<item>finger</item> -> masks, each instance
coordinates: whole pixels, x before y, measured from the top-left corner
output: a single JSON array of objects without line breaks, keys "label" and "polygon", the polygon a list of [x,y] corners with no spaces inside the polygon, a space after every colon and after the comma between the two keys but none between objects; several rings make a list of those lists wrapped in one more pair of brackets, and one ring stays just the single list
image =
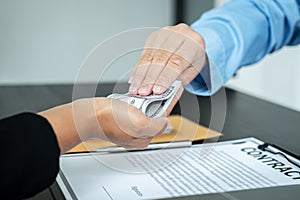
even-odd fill
[{"label": "finger", "polygon": [[135,138],[131,144],[131,148],[138,149],[143,149],[147,148],[152,139],[152,137],[148,138]]},{"label": "finger", "polygon": [[128,81],[129,84],[131,84],[136,72],[136,69],[138,68],[134,67],[131,73],[131,75]]},{"label": "finger", "polygon": [[140,89],[139,87],[138,94],[143,95],[148,95],[152,93],[152,89],[154,84],[160,73],[161,73],[172,54],[173,53],[163,50],[157,50],[155,54],[151,63],[149,66],[148,71],[144,79],[142,84]]},{"label": "finger", "polygon": [[135,71],[134,76],[133,76],[130,78],[132,82],[129,88],[129,92],[132,94],[138,94],[138,90],[140,87],[147,73],[149,65],[150,65],[154,55],[155,51],[153,50],[147,49],[146,51],[145,49],[141,57],[141,58],[135,68],[136,68]]},{"label": "finger", "polygon": [[178,25],[171,27],[167,27],[164,29],[169,29],[173,32],[172,36],[176,39],[180,38],[184,42],[176,52],[176,54],[182,57],[189,62],[192,63],[196,60],[195,57],[201,58],[203,56],[203,52],[205,52],[203,45],[203,39],[200,34],[191,29],[190,27],[185,24],[178,24]]},{"label": "finger", "polygon": [[183,35],[184,37],[189,39],[189,40],[193,41],[204,48],[205,47],[205,43],[203,37],[197,32],[191,28],[186,24],[182,23],[181,23],[174,26],[164,27],[164,29],[168,29],[176,32]]},{"label": "finger", "polygon": [[170,87],[170,86],[180,75],[189,65],[189,62],[188,62],[180,56],[175,54],[174,53],[168,62],[167,65],[161,73],[156,81],[155,85],[153,87],[153,91],[155,94],[159,94],[163,93],[166,89]]},{"label": "finger", "polygon": [[164,117],[156,118],[150,118],[148,117],[143,113],[139,110],[134,107],[129,111],[130,113],[129,118],[132,123],[129,127],[128,125],[126,126],[130,128],[125,132],[128,134],[136,138],[145,138],[152,137],[163,132],[167,126],[167,123],[168,119]]},{"label": "finger", "polygon": [[144,49],[140,58],[135,67],[135,69],[131,75],[130,80],[129,78],[131,85],[129,91],[133,94],[137,94],[137,89],[139,89],[141,85],[141,83],[146,75],[146,74],[145,70],[138,70],[139,67],[143,66],[147,68],[151,63],[155,53],[162,45],[167,39],[169,36],[168,37],[168,32],[166,32],[162,30],[158,30],[150,34],[150,36],[148,37],[144,47]]},{"label": "finger", "polygon": [[140,138],[147,137],[152,137],[161,134],[167,128],[168,122],[168,118],[164,117],[160,117],[158,118],[151,118],[150,123],[145,126],[141,127],[141,129],[138,137]]},{"label": "finger", "polygon": [[[187,62],[191,64],[185,68],[192,67],[199,73],[207,60],[206,57],[205,49],[201,46],[201,43],[196,41],[191,37],[186,37],[184,44],[181,47],[176,53],[176,55],[183,57],[183,59],[187,61]],[[192,49],[193,51],[190,50]]]},{"label": "finger", "polygon": [[[163,30],[164,32],[168,32],[169,36],[159,49],[161,50],[156,51],[148,70],[147,75],[146,75],[141,87],[138,92],[141,95],[148,95],[152,93],[152,89],[157,79],[160,75],[164,68],[167,64],[173,53],[180,49],[182,45],[184,42],[184,37],[183,37],[179,34],[173,31],[169,30]],[[167,85],[167,86],[163,92],[167,89],[169,85]]]},{"label": "finger", "polygon": [[195,55],[190,55],[190,57],[186,59],[191,59],[193,60],[189,66],[182,72],[178,78],[178,80],[181,80],[184,85],[185,85],[191,82],[201,71],[204,66],[207,65],[207,60],[205,50],[201,47],[198,46],[197,49],[198,47],[197,53],[196,51]]},{"label": "finger", "polygon": [[179,78],[177,79],[181,81],[183,85],[189,84],[191,81],[195,79],[195,77],[201,72],[198,69],[192,66],[188,67],[184,72],[183,70],[182,74],[178,77]]},{"label": "finger", "polygon": [[162,29],[160,29],[150,34],[150,36],[148,37],[144,47],[146,49],[159,49],[167,40],[172,32],[168,30]]},{"label": "finger", "polygon": [[135,76],[136,71],[137,67],[138,66],[143,63],[142,61],[144,57],[145,58],[151,61],[152,59],[152,55],[149,56],[146,51],[147,49],[151,49],[147,46],[152,46],[151,43],[151,41],[154,41],[157,36],[156,32],[152,32],[154,33],[150,34],[144,46],[144,49],[140,57],[140,58],[134,68],[129,79],[128,83],[130,83],[131,84]]},{"label": "finger", "polygon": [[116,143],[120,146],[121,146],[127,150],[139,149],[143,149],[147,148],[147,147],[151,141],[152,140],[152,136],[151,138],[137,138],[131,137],[130,140],[129,140],[125,142],[124,141],[120,143]]},{"label": "finger", "polygon": [[[193,41],[191,41],[187,39],[185,39],[181,46],[178,49],[171,57],[168,61],[167,65],[166,66],[159,76],[154,86],[153,87],[153,92],[156,94],[160,94],[164,92],[183,72],[197,60],[198,60],[199,55],[198,51],[200,51],[199,46],[199,48],[194,46],[198,45]],[[191,51],[190,49],[195,49],[195,51]],[[200,66],[197,67],[200,68]]]},{"label": "finger", "polygon": [[112,104],[113,118],[116,125],[113,129],[117,129],[117,131],[132,137],[139,138],[151,137],[156,134],[161,132],[162,130],[166,125],[166,119],[152,119],[148,117],[138,109],[133,106],[121,101],[115,100],[116,101],[112,101]]}]

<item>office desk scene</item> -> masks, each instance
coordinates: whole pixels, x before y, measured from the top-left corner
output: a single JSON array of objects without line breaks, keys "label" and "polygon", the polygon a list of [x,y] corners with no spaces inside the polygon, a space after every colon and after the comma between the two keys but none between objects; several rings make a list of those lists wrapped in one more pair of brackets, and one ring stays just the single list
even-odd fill
[{"label": "office desk scene", "polygon": [[[226,117],[221,137],[217,132],[212,132],[213,136],[217,136],[217,142],[228,141],[244,138],[254,137],[262,141],[274,144],[294,154],[298,155],[300,151],[298,143],[299,133],[298,135],[299,123],[293,123],[299,120],[300,113],[241,93],[230,89],[226,89],[227,104]],[[7,102],[1,108],[1,117],[5,117],[19,112],[28,111],[34,112],[48,108],[50,106],[67,102],[71,100],[72,89],[72,85],[42,85],[40,86],[1,86],[1,98],[2,102]],[[184,197],[188,199],[205,199],[209,198],[226,199],[232,196],[238,199],[249,199],[259,195],[265,198],[276,198],[280,199],[289,194],[296,198],[299,193],[299,185],[272,187],[271,188],[246,190],[218,194]],[[179,119],[181,107],[184,106],[189,110],[188,115],[184,116],[184,123],[190,123],[189,127],[199,123],[201,129],[198,133],[205,132],[211,118],[210,97],[197,97],[201,114],[198,122],[192,122],[196,115],[193,108],[188,105],[176,105],[171,116],[173,116],[175,121]],[[64,199],[61,190],[56,182],[48,189],[38,195],[32,199]],[[97,91],[97,96],[105,96],[109,94],[114,85],[112,82],[98,86],[102,89]],[[84,148],[100,148],[102,143],[90,141],[86,146],[78,146],[72,150],[81,152],[87,150]],[[187,92],[184,92],[182,98],[186,100],[195,96]],[[205,143],[216,142],[216,137],[205,140]],[[199,140],[195,140],[194,144],[203,143],[200,137]],[[16,97],[22,96],[23,100],[21,104]],[[271,126],[265,126],[267,124],[274,124]],[[90,86],[86,85],[84,87],[88,88]],[[47,100],[44,102],[45,96]],[[263,106],[264,110],[260,110]],[[274,121],[279,123],[272,123]]]},{"label": "office desk scene", "polygon": [[9,199],[167,199],[300,199],[300,61],[300,1],[272,1],[250,0],[238,1],[216,0],[162,0],[142,1],[137,0],[61,1],[55,0],[50,2],[27,0],[16,2],[5,0],[0,2],[0,24],[1,30],[0,47],[0,131],[3,139],[0,169],[3,185],[2,198]]}]

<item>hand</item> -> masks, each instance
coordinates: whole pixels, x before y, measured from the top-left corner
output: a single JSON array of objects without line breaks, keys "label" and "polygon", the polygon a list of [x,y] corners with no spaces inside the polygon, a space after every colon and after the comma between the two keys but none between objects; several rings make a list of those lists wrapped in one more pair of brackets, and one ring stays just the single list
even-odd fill
[{"label": "hand", "polygon": [[205,43],[203,37],[185,24],[179,24],[175,26],[168,26],[152,33],[148,38],[145,45],[145,48],[129,79],[130,86],[129,90],[131,94],[148,95],[152,93],[159,94],[163,93],[176,79],[180,80],[185,84],[187,84],[197,76],[207,61],[205,51]]},{"label": "hand", "polygon": [[150,142],[153,136],[161,134],[166,128],[168,123],[168,119],[164,117],[155,119],[151,119],[147,117],[140,111],[134,107],[126,103],[116,100],[104,98],[91,98],[87,99],[82,99],[41,112],[39,114],[47,119],[52,126],[56,135],[62,154],[86,139],[99,138],[118,144],[126,148],[146,148]]}]

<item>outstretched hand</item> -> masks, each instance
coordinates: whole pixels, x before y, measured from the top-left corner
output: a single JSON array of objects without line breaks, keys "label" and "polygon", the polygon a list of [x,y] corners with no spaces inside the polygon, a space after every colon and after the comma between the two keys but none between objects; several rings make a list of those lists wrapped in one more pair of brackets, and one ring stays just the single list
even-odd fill
[{"label": "outstretched hand", "polygon": [[157,94],[161,94],[176,80],[181,80],[183,84],[187,84],[193,80],[200,72],[207,61],[205,51],[205,43],[201,35],[193,30],[185,24],[179,24],[175,26],[168,26],[160,29],[152,33],[148,38],[141,56],[134,69],[129,80],[130,86],[129,90],[131,94],[148,95],[152,93]]},{"label": "outstretched hand", "polygon": [[[153,137],[162,133],[168,125],[169,121],[166,117],[154,118],[149,118],[136,108],[124,102],[106,98],[89,98],[77,100],[71,103],[55,107],[45,111],[38,113],[49,121],[56,135],[62,153],[66,152],[81,142],[93,138],[98,138],[109,141],[129,149],[134,148],[146,148]],[[176,99],[168,111],[169,112],[175,104]]]}]

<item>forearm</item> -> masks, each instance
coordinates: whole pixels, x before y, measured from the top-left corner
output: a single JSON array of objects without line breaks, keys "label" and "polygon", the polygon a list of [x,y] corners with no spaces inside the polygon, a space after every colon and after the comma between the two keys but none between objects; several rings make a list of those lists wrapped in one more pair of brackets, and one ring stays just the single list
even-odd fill
[{"label": "forearm", "polygon": [[48,110],[43,111],[39,113],[37,113],[45,118],[46,118],[51,125],[56,135],[57,140],[62,154],[69,150],[73,147],[80,143],[81,139],[76,129],[76,125],[73,117],[72,104],[73,103],[69,103],[64,105],[58,106]]},{"label": "forearm", "polygon": [[151,119],[147,117],[140,111],[134,107],[118,100],[112,101],[112,99],[104,98],[98,97],[100,98],[91,98],[81,99],[68,104],[55,107],[39,113],[42,116],[48,120],[54,130],[62,154],[81,142],[93,138],[97,138],[112,142],[128,148],[143,147],[147,146],[153,136],[162,132],[166,126],[167,120],[166,118],[159,118]]},{"label": "forearm", "polygon": [[107,139],[103,137],[103,133],[100,126],[99,127],[102,116],[101,113],[105,110],[106,104],[106,98],[85,98],[87,99],[82,99],[66,104],[62,105],[37,113],[45,118],[46,118],[53,128],[57,138],[62,154],[74,147],[81,142],[91,138],[96,138]]}]

